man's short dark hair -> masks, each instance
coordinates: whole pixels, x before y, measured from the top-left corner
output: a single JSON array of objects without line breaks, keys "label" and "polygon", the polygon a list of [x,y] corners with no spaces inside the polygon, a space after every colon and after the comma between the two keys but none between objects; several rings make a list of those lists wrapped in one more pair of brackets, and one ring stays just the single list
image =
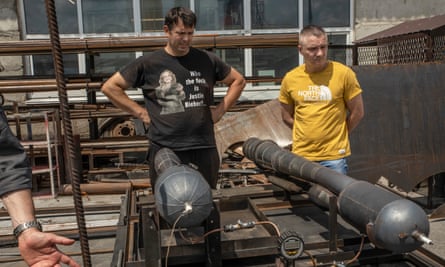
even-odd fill
[{"label": "man's short dark hair", "polygon": [[184,26],[189,27],[194,27],[196,24],[197,19],[195,13],[191,10],[189,8],[181,7],[175,7],[171,9],[168,12],[165,17],[164,23],[169,29],[170,30],[172,29],[174,25],[178,24],[180,18],[183,22]]},{"label": "man's short dark hair", "polygon": [[303,28],[299,34],[299,43],[301,43],[304,38],[308,36],[314,36],[318,37],[325,36],[327,37],[327,35],[325,31],[321,26],[315,25],[308,25],[304,27]]}]

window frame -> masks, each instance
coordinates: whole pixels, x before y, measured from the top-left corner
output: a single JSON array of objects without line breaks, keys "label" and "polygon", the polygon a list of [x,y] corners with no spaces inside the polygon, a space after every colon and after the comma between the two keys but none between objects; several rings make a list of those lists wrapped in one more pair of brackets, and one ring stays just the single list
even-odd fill
[{"label": "window frame", "polygon": [[[294,28],[270,29],[252,29],[251,16],[251,0],[242,0],[243,8],[243,22],[244,28],[240,29],[222,30],[206,30],[201,31],[197,28],[195,35],[215,34],[222,35],[241,35],[248,36],[256,34],[298,33],[303,26],[304,20],[303,0],[295,0],[298,6],[298,27]],[[162,31],[152,32],[143,32],[140,9],[141,5],[140,0],[132,0],[133,12],[133,20],[135,32],[121,33],[88,34],[84,33],[82,7],[82,0],[76,0],[77,12],[77,17],[79,34],[60,34],[60,38],[81,38],[120,37],[161,36],[165,35]],[[349,27],[326,27],[324,28],[329,35],[333,35],[337,34],[346,35],[346,45],[352,44],[354,16],[354,0],[349,0],[350,8]],[[24,7],[24,0],[18,0],[17,2],[19,13],[19,23],[22,30],[21,35],[22,39],[30,40],[37,39],[49,39],[49,34],[26,34],[26,21]],[[253,53],[251,48],[244,48],[244,74],[247,78],[253,76]],[[88,72],[86,53],[78,53],[78,68],[80,76]],[[33,75],[32,55],[25,55],[23,61],[30,65],[24,68],[27,73]],[[248,95],[250,91],[262,90],[263,85],[253,85],[248,83],[243,94]],[[215,94],[216,96],[225,94],[226,88],[215,88]],[[189,0],[189,6],[194,11],[196,6],[195,0]],[[279,85],[269,85],[267,90],[279,90]],[[298,60],[298,64],[304,61],[300,54]],[[134,52],[136,58],[143,52]],[[345,62],[345,63],[352,66],[352,59],[351,62]],[[349,57],[346,55],[347,61]]]}]

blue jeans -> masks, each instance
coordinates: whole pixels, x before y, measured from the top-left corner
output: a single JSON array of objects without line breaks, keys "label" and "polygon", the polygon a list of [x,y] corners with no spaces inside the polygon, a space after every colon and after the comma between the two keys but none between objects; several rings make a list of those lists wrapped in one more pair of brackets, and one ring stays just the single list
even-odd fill
[{"label": "blue jeans", "polygon": [[341,159],[332,160],[318,161],[316,162],[323,166],[327,167],[334,170],[338,172],[346,175],[348,170],[348,166],[345,158],[341,158]]}]

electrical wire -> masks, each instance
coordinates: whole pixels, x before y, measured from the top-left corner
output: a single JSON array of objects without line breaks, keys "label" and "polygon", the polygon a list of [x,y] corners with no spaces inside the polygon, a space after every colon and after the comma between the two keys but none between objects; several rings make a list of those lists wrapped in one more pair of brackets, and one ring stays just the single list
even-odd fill
[{"label": "electrical wire", "polygon": [[361,237],[361,243],[359,249],[359,250],[354,257],[346,262],[345,265],[346,266],[356,261],[359,257],[361,253],[364,246],[365,235],[361,235],[362,239]]},{"label": "electrical wire", "polygon": [[175,220],[175,221],[172,227],[172,229],[168,240],[166,256],[165,257],[165,266],[167,267],[168,265],[168,258],[170,250],[170,247],[172,242],[175,229],[177,224],[180,220],[186,214],[185,211]]},{"label": "electrical wire", "polygon": [[181,237],[183,240],[192,244],[195,244],[200,242],[204,240],[207,236],[216,232],[221,232],[225,230],[222,228],[217,228],[210,231],[209,231],[203,235],[202,236],[198,236],[196,239],[188,238],[183,235],[183,228],[182,230],[181,228],[179,233]]},{"label": "electrical wire", "polygon": [[[185,241],[191,243],[189,244],[194,244],[198,243],[202,241],[208,236],[214,233],[224,231],[224,228],[219,228],[213,229],[207,232],[203,235],[202,236],[198,236],[196,239],[190,238],[185,237],[183,233],[184,229],[178,228],[180,237]],[[177,224],[182,217],[187,214],[188,210],[184,210],[184,212],[177,218],[172,227],[172,230],[169,238],[167,250],[165,260],[165,266],[167,266],[171,240],[173,239],[174,231],[176,227]],[[269,224],[273,226],[275,231],[276,231],[278,238],[281,234],[280,231],[277,225],[274,223],[270,221],[259,221],[254,223],[256,225]],[[311,257],[312,261],[314,262],[313,258]]]},{"label": "electrical wire", "polygon": [[274,223],[270,221],[259,221],[254,223],[258,225],[265,224],[269,224],[273,226],[276,232],[278,237],[282,236],[281,235],[280,231],[277,225]]},{"label": "electrical wire", "polygon": [[316,261],[312,254],[308,251],[304,250],[303,253],[304,253],[310,257],[313,267],[316,267],[317,265]]}]

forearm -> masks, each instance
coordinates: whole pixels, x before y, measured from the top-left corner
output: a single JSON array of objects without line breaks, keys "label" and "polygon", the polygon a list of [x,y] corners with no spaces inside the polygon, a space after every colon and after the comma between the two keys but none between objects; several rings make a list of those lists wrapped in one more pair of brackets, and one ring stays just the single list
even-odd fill
[{"label": "forearm", "polygon": [[282,120],[286,126],[287,125],[290,129],[293,129],[294,121],[293,115],[294,113],[294,109],[293,105],[289,104],[280,103],[281,114]]},{"label": "forearm", "polygon": [[142,118],[143,113],[145,112],[145,108],[139,105],[138,103],[133,100],[129,98],[127,94],[118,92],[116,92],[112,93],[106,94],[107,96],[110,100],[115,106],[137,118]]},{"label": "forearm", "polygon": [[246,84],[244,77],[234,70],[233,68],[229,78],[225,81],[229,86],[226,94],[220,103],[216,107],[214,112],[213,110],[213,119],[215,123],[233,106],[234,106],[237,101],[241,95],[244,88]]},{"label": "forearm", "polygon": [[128,86],[122,76],[118,73],[116,73],[102,86],[101,90],[115,106],[128,113],[135,117],[140,119],[146,123],[149,123],[150,121],[148,114],[145,108],[141,106],[136,102],[128,97],[125,91]]},{"label": "forearm", "polygon": [[355,116],[354,114],[350,114],[347,119],[347,125],[349,134],[350,133],[356,128],[360,121],[361,121],[362,117]]},{"label": "forearm", "polygon": [[357,126],[364,116],[364,111],[363,102],[361,94],[352,99],[351,101],[347,102],[347,106],[349,111],[349,114],[347,118],[347,122],[348,132],[351,133]]},{"label": "forearm", "polygon": [[243,86],[239,84],[232,84],[228,89],[227,93],[222,100],[218,105],[218,109],[219,109],[225,113],[226,112],[234,105],[241,95],[244,86]]},{"label": "forearm", "polygon": [[33,203],[31,190],[27,189],[25,190],[20,190],[8,193],[2,196],[2,200],[7,209],[9,214],[11,218],[13,228],[22,223],[32,221],[35,219],[34,203]]}]

